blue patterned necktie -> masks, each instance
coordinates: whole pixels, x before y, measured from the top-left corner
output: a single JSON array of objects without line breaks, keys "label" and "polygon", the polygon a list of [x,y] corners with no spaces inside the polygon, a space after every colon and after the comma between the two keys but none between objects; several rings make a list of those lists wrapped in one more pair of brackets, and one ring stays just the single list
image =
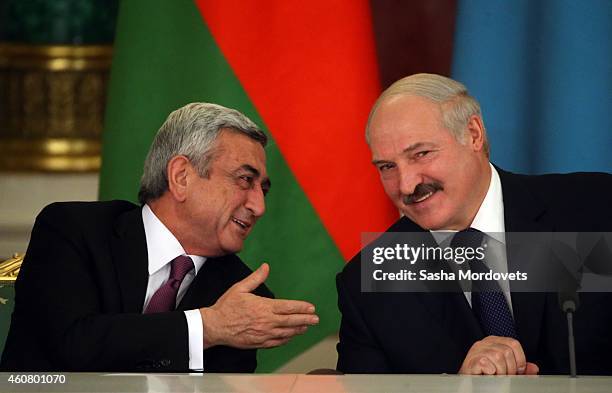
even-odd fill
[{"label": "blue patterned necktie", "polygon": [[[476,281],[472,281],[472,292],[471,297],[472,309],[485,335],[502,336],[514,338],[518,338],[516,332],[514,320],[505,297],[497,281],[493,280],[480,280]],[[454,236],[451,242],[451,247],[469,247],[476,248],[482,246],[485,234],[478,230],[470,228],[459,232]],[[485,273],[489,271],[483,261],[475,258],[468,261],[470,270],[477,273]]]}]

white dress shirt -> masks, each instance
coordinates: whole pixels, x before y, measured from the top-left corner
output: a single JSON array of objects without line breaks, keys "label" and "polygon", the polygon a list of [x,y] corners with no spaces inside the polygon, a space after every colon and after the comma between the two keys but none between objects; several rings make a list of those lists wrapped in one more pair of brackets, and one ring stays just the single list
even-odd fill
[{"label": "white dress shirt", "polygon": [[[505,242],[505,230],[504,209],[502,187],[498,172],[490,163],[491,170],[491,177],[489,187],[486,195],[470,227],[478,230],[489,235],[489,239],[485,240],[487,244],[485,255],[485,264],[495,272],[507,273],[508,269]],[[509,283],[507,280],[497,281],[503,292],[512,314],[512,307]],[[457,231],[432,231],[433,236],[440,245],[445,241],[450,241],[448,234]],[[471,307],[471,292],[464,292],[468,302]]]},{"label": "white dress shirt", "polygon": [[[188,255],[192,259],[195,268],[188,272],[182,282],[177,295],[176,305],[178,305],[200,269],[206,261],[205,257],[187,254],[179,242],[166,226],[158,219],[147,204],[142,209],[142,214],[147,246],[149,279],[143,308],[144,312],[153,294],[168,280],[171,269],[171,261],[181,255]],[[189,369],[196,371],[203,371],[203,328],[199,310],[184,311],[188,327],[189,351]]]}]

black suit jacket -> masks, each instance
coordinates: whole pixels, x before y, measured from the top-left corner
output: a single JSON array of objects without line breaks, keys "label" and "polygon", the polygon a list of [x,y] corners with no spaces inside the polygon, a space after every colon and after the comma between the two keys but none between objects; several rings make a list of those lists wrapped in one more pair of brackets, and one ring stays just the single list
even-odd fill
[{"label": "black suit jacket", "polygon": [[[457,373],[470,347],[484,335],[463,293],[362,293],[360,286],[360,258],[357,254],[337,277],[338,300],[342,318],[340,333],[338,369],[346,373]],[[584,173],[561,175],[528,176],[512,174],[498,169],[502,186],[506,232],[575,232],[579,231],[600,232],[610,231],[612,226],[612,176],[608,174]],[[567,330],[565,318],[559,308],[557,295],[550,293],[515,293],[511,294],[513,310],[519,339],[526,353],[527,360],[539,365],[541,374],[569,373]],[[578,374],[612,374],[612,293],[580,293],[580,306],[574,317]],[[424,230],[405,217],[389,228],[387,232],[416,232]]]},{"label": "black suit jacket", "polygon": [[[127,371],[149,372],[187,371],[189,358],[187,322],[183,311],[212,305],[232,285],[250,274],[251,270],[235,255],[207,259],[181,301],[177,311],[144,315],[142,311],[148,280],[148,264],[146,241],[140,207],[125,201],[56,203],[46,207],[37,218],[23,265],[15,285],[15,304],[11,325],[0,366],[5,371]],[[204,368],[206,372],[253,372],[256,367],[256,350],[241,350],[218,345],[204,351]],[[263,285],[254,293],[272,298],[272,293]]]}]

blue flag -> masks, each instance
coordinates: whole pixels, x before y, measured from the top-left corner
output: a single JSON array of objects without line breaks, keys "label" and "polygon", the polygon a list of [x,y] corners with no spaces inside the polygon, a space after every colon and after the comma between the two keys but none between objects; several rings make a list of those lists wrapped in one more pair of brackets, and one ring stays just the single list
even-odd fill
[{"label": "blue flag", "polygon": [[452,73],[454,78],[464,83],[481,104],[492,149],[492,161],[505,169],[525,173],[537,173],[583,171],[599,171],[612,172],[612,1],[606,0],[512,0],[460,0],[458,7]]}]

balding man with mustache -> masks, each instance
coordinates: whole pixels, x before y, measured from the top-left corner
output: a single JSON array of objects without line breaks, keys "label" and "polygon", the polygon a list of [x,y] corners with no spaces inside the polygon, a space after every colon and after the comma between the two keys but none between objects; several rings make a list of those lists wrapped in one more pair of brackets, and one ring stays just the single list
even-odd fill
[{"label": "balding man with mustache", "polygon": [[[372,162],[379,172],[383,188],[402,216],[387,232],[415,233],[433,242],[439,231],[451,231],[455,246],[466,235],[478,234],[480,240],[473,245],[480,247],[486,234],[513,232],[605,232],[612,228],[612,175],[601,173],[529,176],[510,173],[492,165],[489,160],[489,145],[479,104],[461,83],[439,75],[416,74],[397,81],[380,96],[371,111],[366,130],[366,138],[372,154]],[[368,292],[361,286],[366,262],[358,254],[337,277],[339,307],[342,314],[337,369],[345,373],[448,373],[501,375],[567,373],[569,368],[566,320],[555,293],[519,293],[511,291],[508,282],[490,282],[495,287],[480,291],[402,292]],[[609,308],[612,298],[609,293],[582,293],[580,309],[575,314],[574,325],[579,374],[612,374],[612,313]],[[502,257],[498,260],[500,271],[509,271],[503,243]]]}]

